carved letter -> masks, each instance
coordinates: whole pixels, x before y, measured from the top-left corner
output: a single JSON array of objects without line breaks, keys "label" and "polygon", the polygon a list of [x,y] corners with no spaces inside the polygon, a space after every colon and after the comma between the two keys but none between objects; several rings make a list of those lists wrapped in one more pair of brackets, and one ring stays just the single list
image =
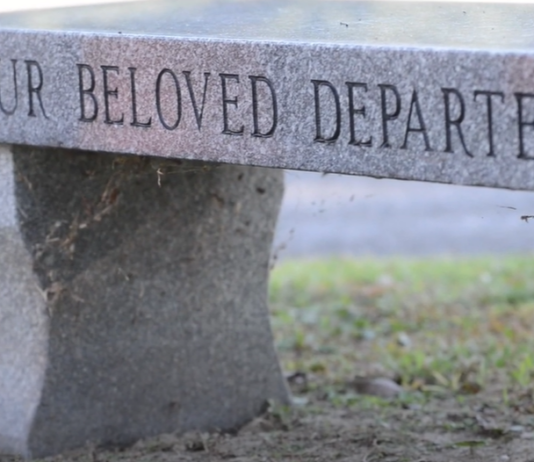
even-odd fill
[{"label": "carved letter", "polygon": [[[31,60],[25,61],[27,69],[28,87],[29,107],[29,111],[28,115],[32,117],[36,117],[34,110],[33,99],[33,95],[35,94],[39,103],[42,112],[45,118],[48,119],[42,103],[41,92],[43,84],[43,75],[42,70],[38,62]],[[35,86],[33,83],[33,77],[32,68],[35,68],[37,71],[38,78],[38,82]]]},{"label": "carved letter", "polygon": [[502,102],[504,102],[504,94],[501,92],[483,91],[476,90],[474,93],[474,102],[480,94],[486,96],[488,127],[489,152],[486,156],[494,156],[493,128],[492,117],[492,96],[500,96]]},{"label": "carved letter", "polygon": [[0,98],[0,109],[4,114],[9,116],[10,115],[14,114],[15,110],[17,109],[18,103],[18,90],[17,85],[16,66],[17,60],[13,59],[11,59],[13,71],[14,100],[14,104],[12,109],[6,109],[1,100]]},{"label": "carved letter", "polygon": [[[394,85],[384,84],[379,84],[381,95],[381,108],[382,122],[383,140],[381,148],[386,147],[391,147],[388,137],[388,132],[387,123],[398,118],[401,108],[401,99],[399,93],[397,89]],[[395,104],[393,112],[389,113],[387,111],[387,97],[386,93],[388,90],[394,95],[395,99]]]},{"label": "carved letter", "polygon": [[[444,98],[445,110],[446,143],[446,147],[444,152],[453,152],[452,145],[452,139],[451,128],[454,124],[456,128],[463,148],[466,154],[471,157],[473,156],[466,147],[462,131],[460,124],[463,122],[465,113],[465,105],[461,93],[457,90],[453,88],[442,88]],[[451,119],[450,96],[452,93],[456,98],[460,106],[460,113],[456,119]]]},{"label": "carved letter", "polygon": [[103,73],[104,98],[105,108],[105,123],[108,124],[122,125],[124,120],[124,114],[121,114],[121,118],[116,120],[112,120],[110,116],[109,100],[109,96],[113,96],[118,99],[118,88],[116,87],[112,91],[108,87],[108,72],[112,71],[119,74],[119,68],[116,66],[101,66]]},{"label": "carved letter", "polygon": [[[80,121],[87,122],[92,122],[96,120],[98,113],[98,103],[96,98],[94,94],[95,86],[95,75],[92,67],[86,64],[77,64],[78,69],[79,83],[80,109]],[[91,116],[86,116],[85,96],[89,97],[93,104],[93,111]],[[83,88],[83,72],[84,70],[88,71],[90,79],[90,83],[89,88]]]},{"label": "carved letter", "polygon": [[[316,131],[316,136],[314,140],[315,142],[326,143],[333,143],[339,138],[341,129],[341,114],[339,94],[333,85],[329,81],[317,80],[311,80],[314,86],[315,111]],[[334,97],[336,113],[336,127],[332,136],[328,138],[322,134],[321,124],[321,120],[320,97],[319,92],[321,85],[329,89]]]},{"label": "carved letter", "polygon": [[[400,149],[407,149],[408,134],[411,132],[422,133],[424,138],[425,146],[425,151],[431,151],[430,147],[427,133],[426,128],[419,104],[416,90],[413,90],[409,113],[405,135],[403,144]],[[418,127],[411,127],[411,121],[414,108],[418,121]]]},{"label": "carved letter", "polygon": [[523,110],[523,99],[529,98],[532,99],[534,98],[534,94],[530,93],[514,93],[516,98],[518,107],[518,118],[519,140],[519,153],[518,158],[528,160],[534,160],[534,156],[528,155],[525,150],[524,135],[524,127],[529,126],[534,127],[534,120],[529,122],[524,121]]},{"label": "carved letter", "polygon": [[[169,69],[165,68],[159,74],[157,78],[156,87],[156,103],[158,115],[160,121],[164,128],[168,130],[173,130],[177,128],[180,122],[182,113],[181,106],[181,92],[179,82],[177,77],[173,71]],[[177,110],[176,122],[172,125],[167,124],[163,117],[161,106],[161,80],[165,74],[169,74],[173,80],[176,92]]]},{"label": "carved letter", "polygon": [[204,73],[204,87],[201,106],[199,111],[197,106],[196,101],[193,90],[190,76],[191,72],[189,71],[182,71],[186,79],[187,85],[193,108],[195,116],[198,129],[200,131],[202,123],[203,114],[206,97],[207,92],[208,80],[211,73]]},{"label": "carved letter", "polygon": [[355,131],[355,114],[360,115],[365,118],[366,110],[364,105],[358,108],[354,108],[354,88],[363,88],[367,92],[368,88],[366,83],[352,82],[345,82],[348,88],[349,108],[350,132],[351,136],[349,144],[357,146],[364,146],[368,147],[372,146],[372,135],[366,140],[356,140]]},{"label": "carved letter", "polygon": [[[272,82],[264,76],[249,76],[252,86],[252,103],[253,113],[254,131],[251,136],[262,138],[267,138],[272,137],[276,129],[278,122],[278,115],[277,100],[274,88]],[[264,82],[270,90],[272,102],[273,120],[271,127],[267,132],[261,133],[259,129],[258,99],[257,90],[257,82]]]},{"label": "carved letter", "polygon": [[137,119],[137,108],[136,95],[135,78],[135,74],[136,68],[129,67],[131,81],[132,111],[132,121],[130,125],[138,127],[151,127],[151,118],[150,116],[147,122],[139,122]]},{"label": "carved letter", "polygon": [[229,128],[228,113],[227,106],[230,104],[238,108],[238,100],[237,96],[233,99],[229,99],[227,95],[227,80],[234,80],[239,84],[239,76],[235,74],[220,74],[221,81],[222,87],[223,111],[223,119],[224,127],[222,133],[225,134],[237,136],[243,136],[244,131],[244,127],[242,124],[241,128],[236,131]]}]

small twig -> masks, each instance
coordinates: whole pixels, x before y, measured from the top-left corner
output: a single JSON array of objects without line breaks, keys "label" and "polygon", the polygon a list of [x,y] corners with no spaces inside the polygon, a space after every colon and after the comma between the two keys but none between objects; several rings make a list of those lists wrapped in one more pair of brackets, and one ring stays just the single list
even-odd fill
[{"label": "small twig", "polygon": [[123,275],[126,281],[130,281],[130,277],[129,276],[121,267],[117,267],[119,273]]},{"label": "small twig", "polygon": [[48,302],[48,298],[47,295],[46,290],[41,289],[41,288],[37,282],[34,282],[34,284],[37,290],[42,297],[45,302]]}]

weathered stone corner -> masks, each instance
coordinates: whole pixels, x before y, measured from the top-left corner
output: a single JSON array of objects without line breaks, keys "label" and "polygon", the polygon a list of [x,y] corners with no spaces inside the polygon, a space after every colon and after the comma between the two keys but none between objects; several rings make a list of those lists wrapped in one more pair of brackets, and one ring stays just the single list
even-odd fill
[{"label": "weathered stone corner", "polygon": [[0,452],[42,457],[87,444],[125,445],[147,436],[172,431],[236,429],[258,414],[268,398],[287,402],[288,394],[274,351],[266,301],[270,246],[283,189],[282,172],[265,169],[25,147],[2,147],[0,154],[0,247],[3,265],[0,280]]}]

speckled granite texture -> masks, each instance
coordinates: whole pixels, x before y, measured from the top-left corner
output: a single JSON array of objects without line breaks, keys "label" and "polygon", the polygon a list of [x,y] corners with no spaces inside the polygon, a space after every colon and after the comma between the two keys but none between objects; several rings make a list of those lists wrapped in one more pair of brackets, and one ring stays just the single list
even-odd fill
[{"label": "speckled granite texture", "polygon": [[222,162],[240,164],[521,189],[534,189],[534,30],[531,23],[534,5],[387,3],[325,0],[173,1],[153,1],[137,3],[0,16],[0,98],[0,141]]},{"label": "speckled granite texture", "polygon": [[0,273],[0,452],[16,453],[39,458],[89,443],[121,445],[149,435],[195,429],[233,430],[256,416],[270,399],[286,402],[288,396],[274,350],[266,303],[270,245],[283,188],[280,170],[151,159],[140,157],[20,147],[9,150],[5,145],[0,152],[0,198],[2,202],[0,242],[3,269]]}]

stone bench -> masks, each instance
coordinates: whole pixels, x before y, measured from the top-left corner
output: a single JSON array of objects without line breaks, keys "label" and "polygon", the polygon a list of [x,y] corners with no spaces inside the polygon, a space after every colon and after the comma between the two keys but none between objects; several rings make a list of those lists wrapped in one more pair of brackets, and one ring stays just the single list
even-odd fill
[{"label": "stone bench", "polygon": [[268,400],[290,401],[274,350],[266,301],[270,246],[283,187],[281,168],[518,189],[534,189],[534,30],[531,26],[534,7],[527,5],[365,3],[319,0],[183,1],[158,1],[2,15],[0,21],[0,240],[3,269],[0,275],[0,452],[40,457],[89,444],[127,445],[139,438],[170,431],[235,430],[261,412]]}]

